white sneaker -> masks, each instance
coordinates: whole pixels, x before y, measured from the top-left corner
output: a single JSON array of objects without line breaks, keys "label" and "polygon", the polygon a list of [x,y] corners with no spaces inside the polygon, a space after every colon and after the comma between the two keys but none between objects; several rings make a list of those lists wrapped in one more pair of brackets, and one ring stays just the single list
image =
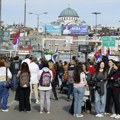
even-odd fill
[{"label": "white sneaker", "polygon": [[81,115],[76,115],[76,117],[83,117],[82,113]]},{"label": "white sneaker", "polygon": [[110,116],[112,118],[113,118],[117,116],[115,113]]},{"label": "white sneaker", "polygon": [[2,112],[8,112],[9,110],[10,109],[3,110],[5,109],[1,109]]},{"label": "white sneaker", "polygon": [[39,104],[40,103],[39,100],[36,100],[36,104]]},{"label": "white sneaker", "polygon": [[50,111],[47,111],[47,114],[50,114]]},{"label": "white sneaker", "polygon": [[120,119],[120,115],[118,115],[120,114],[116,115],[117,116],[113,118],[117,119]]},{"label": "white sneaker", "polygon": [[40,111],[40,114],[44,113],[42,112],[44,111]]},{"label": "white sneaker", "polygon": [[104,115],[102,114],[97,114],[96,117],[104,117]]}]

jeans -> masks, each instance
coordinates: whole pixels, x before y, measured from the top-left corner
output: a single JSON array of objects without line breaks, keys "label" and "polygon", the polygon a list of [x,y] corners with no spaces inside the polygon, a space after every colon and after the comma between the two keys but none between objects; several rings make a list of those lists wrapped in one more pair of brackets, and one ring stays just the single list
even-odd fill
[{"label": "jeans", "polygon": [[12,77],[11,82],[12,80],[12,90],[15,91],[16,91],[18,85],[18,81],[17,74],[13,74]]},{"label": "jeans", "polygon": [[70,94],[73,94],[73,84],[68,83],[68,99],[70,99]]},{"label": "jeans", "polygon": [[99,114],[103,114],[105,112],[106,98],[106,82],[104,85],[104,95],[100,95],[96,89],[95,92],[95,105],[96,113]]},{"label": "jeans", "polygon": [[81,108],[83,103],[83,99],[85,91],[85,87],[82,87],[78,88],[74,88],[73,95],[74,93],[74,114],[80,115],[81,113]]},{"label": "jeans", "polygon": [[51,91],[53,90],[46,90],[48,91],[40,90],[40,109],[42,112],[44,107],[45,101],[46,99],[47,105],[47,111],[50,111],[50,101]]},{"label": "jeans", "polygon": [[7,88],[6,87],[6,81],[4,82],[0,82],[0,108],[4,110],[6,110],[7,109],[7,105],[9,93]]}]

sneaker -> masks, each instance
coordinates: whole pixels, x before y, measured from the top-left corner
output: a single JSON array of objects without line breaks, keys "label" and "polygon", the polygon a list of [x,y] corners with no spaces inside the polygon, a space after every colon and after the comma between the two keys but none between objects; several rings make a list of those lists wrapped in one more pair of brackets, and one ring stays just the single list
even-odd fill
[{"label": "sneaker", "polygon": [[40,111],[40,114],[44,113],[42,112],[44,111]]},{"label": "sneaker", "polygon": [[102,114],[97,114],[96,117],[104,117],[104,115]]},{"label": "sneaker", "polygon": [[10,110],[8,109],[4,109],[6,110],[2,109],[0,110],[3,112],[8,112]]},{"label": "sneaker", "polygon": [[31,113],[31,111],[26,111],[27,113]]},{"label": "sneaker", "polygon": [[39,100],[36,100],[36,104],[39,104],[40,103]]},{"label": "sneaker", "polygon": [[81,115],[76,115],[76,117],[83,117],[82,113]]},{"label": "sneaker", "polygon": [[50,111],[47,111],[47,114],[50,114]]},{"label": "sneaker", "polygon": [[116,115],[117,116],[113,118],[117,119],[120,119],[120,115],[118,115],[120,114]]},{"label": "sneaker", "polygon": [[110,116],[112,118],[113,118],[117,116],[115,113]]}]

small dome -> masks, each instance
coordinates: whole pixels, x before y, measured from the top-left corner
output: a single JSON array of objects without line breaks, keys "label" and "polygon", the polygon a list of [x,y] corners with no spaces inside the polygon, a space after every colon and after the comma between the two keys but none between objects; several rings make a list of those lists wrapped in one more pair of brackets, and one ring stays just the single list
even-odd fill
[{"label": "small dome", "polygon": [[66,8],[68,9],[64,9],[60,14],[59,17],[79,17],[76,11],[70,8]]}]

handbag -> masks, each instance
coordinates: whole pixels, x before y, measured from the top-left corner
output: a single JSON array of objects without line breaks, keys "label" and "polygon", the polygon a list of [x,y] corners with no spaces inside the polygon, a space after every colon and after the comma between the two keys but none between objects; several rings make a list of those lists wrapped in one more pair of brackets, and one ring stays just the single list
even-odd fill
[{"label": "handbag", "polygon": [[8,89],[12,87],[12,85],[11,80],[8,80],[8,71],[7,70],[8,68],[6,66],[6,88]]}]

